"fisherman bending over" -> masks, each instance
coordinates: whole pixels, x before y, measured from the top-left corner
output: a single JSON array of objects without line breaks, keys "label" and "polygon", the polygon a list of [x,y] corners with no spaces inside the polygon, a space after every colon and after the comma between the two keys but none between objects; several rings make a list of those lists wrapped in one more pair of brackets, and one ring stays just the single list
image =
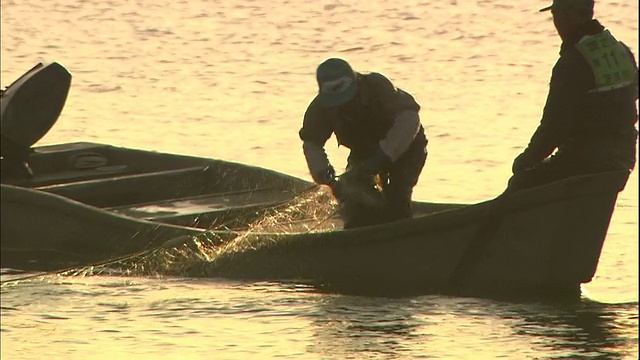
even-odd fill
[{"label": "fisherman bending over", "polygon": [[303,150],[311,175],[316,183],[331,186],[335,196],[342,202],[356,201],[349,193],[358,189],[341,187],[324,148],[326,141],[335,133],[338,144],[351,149],[347,161],[347,173],[339,178],[359,179],[370,186],[374,176],[379,179],[378,183],[386,210],[377,216],[357,206],[342,217],[346,228],[350,228],[412,217],[411,202],[412,193],[425,163],[427,155],[427,139],[419,117],[420,106],[410,94],[396,87],[383,75],[375,72],[366,74],[355,72],[345,60],[331,57],[319,65],[316,74],[319,92],[307,108],[299,135],[303,143]]}]

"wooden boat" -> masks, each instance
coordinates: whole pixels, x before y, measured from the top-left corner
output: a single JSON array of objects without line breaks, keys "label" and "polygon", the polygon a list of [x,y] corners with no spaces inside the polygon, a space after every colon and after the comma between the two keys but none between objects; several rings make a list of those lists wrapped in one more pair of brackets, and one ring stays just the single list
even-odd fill
[{"label": "wooden boat", "polygon": [[[24,267],[26,261],[33,268],[60,268],[61,262],[71,265],[95,262],[157,246],[163,242],[177,236],[203,233],[203,229],[225,226],[238,229],[259,215],[259,209],[272,207],[291,199],[298,193],[312,185],[308,182],[267,170],[229,162],[115,147],[92,143],[73,143],[34,148],[28,159],[34,175],[30,180],[20,176],[2,179],[2,225],[1,230],[3,266]],[[233,223],[242,219],[243,224]]]},{"label": "wooden boat", "polygon": [[58,268],[62,265],[73,265],[94,262],[156,246],[172,237],[200,233],[203,227],[228,226],[237,228],[233,221],[250,221],[258,209],[272,207],[287,200],[312,184],[303,180],[264,169],[218,160],[114,147],[101,144],[81,142],[48,146],[31,147],[53,126],[62,110],[70,84],[71,75],[61,64],[38,64],[2,92],[2,228],[2,266],[38,269]]},{"label": "wooden boat", "polygon": [[444,293],[523,298],[539,297],[546,298],[580,295],[580,284],[589,282],[595,273],[618,193],[625,186],[627,173],[602,173],[571,178],[481,203],[464,206],[452,204],[413,203],[417,213],[412,219],[362,228],[315,233],[257,235],[254,243],[262,245],[225,253],[211,262],[198,264],[191,275],[218,276],[257,279],[307,279],[335,291],[377,295],[404,295]]},{"label": "wooden boat", "polygon": [[[508,297],[559,297],[580,295],[580,284],[591,281],[595,272],[618,194],[626,184],[629,172],[612,172],[575,177],[475,204],[453,204],[414,202],[415,217],[396,222],[343,230],[338,218],[327,218],[322,231],[311,227],[303,221],[287,231],[243,232],[244,228],[264,215],[263,211],[290,202],[302,193],[320,189],[307,181],[266,169],[218,160],[115,147],[107,145],[81,142],[31,148],[23,164],[10,156],[2,158],[2,267],[49,269],[101,261],[182,239],[213,233],[221,239],[220,246],[226,248],[213,259],[189,264],[182,275],[312,283],[327,290],[358,294],[392,296],[437,293]],[[233,246],[238,234],[242,234],[244,246]]]}]

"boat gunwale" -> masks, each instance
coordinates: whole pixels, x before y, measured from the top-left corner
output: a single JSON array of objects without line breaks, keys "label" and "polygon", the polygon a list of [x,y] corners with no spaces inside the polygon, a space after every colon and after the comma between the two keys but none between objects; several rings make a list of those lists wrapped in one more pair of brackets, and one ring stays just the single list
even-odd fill
[{"label": "boat gunwale", "polygon": [[[476,228],[479,219],[484,219],[491,207],[498,199],[497,197],[477,203],[462,205],[454,208],[440,210],[420,216],[391,222],[350,229],[334,229],[329,231],[280,233],[266,232],[251,232],[255,235],[260,236],[274,237],[274,241],[269,242],[267,246],[284,246],[285,241],[289,245],[308,246],[315,241],[317,246],[323,246],[329,243],[337,243],[359,245],[366,243],[387,242],[390,236],[399,239],[412,239],[412,235],[421,231],[433,233],[451,228],[471,225]],[[502,210],[507,217],[523,210],[571,200],[583,197],[594,197],[609,194],[614,202],[626,182],[627,171],[612,171],[602,173],[577,176],[542,185],[538,187],[522,190],[509,195]],[[619,181],[607,184],[607,189],[599,188],[594,190],[592,186],[582,186],[562,193],[558,197],[557,190],[553,195],[544,190],[551,188],[556,190],[561,184],[570,189],[572,184],[579,183],[583,180],[599,180],[614,177]],[[345,242],[345,234],[349,235],[349,240]],[[457,212],[457,216],[449,216],[453,212]],[[414,203],[429,204],[424,202],[414,201]],[[322,241],[316,241],[320,237]]]}]

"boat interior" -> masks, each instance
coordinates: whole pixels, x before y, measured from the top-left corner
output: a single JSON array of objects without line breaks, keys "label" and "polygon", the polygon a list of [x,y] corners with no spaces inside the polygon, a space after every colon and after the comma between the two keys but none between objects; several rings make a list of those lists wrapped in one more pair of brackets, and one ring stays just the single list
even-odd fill
[{"label": "boat interior", "polygon": [[182,225],[193,225],[193,218],[198,217],[203,221],[202,216],[219,217],[223,212],[230,216],[248,212],[269,205],[275,205],[292,199],[296,194],[310,186],[308,182],[264,169],[224,161],[130,149],[119,148],[107,145],[88,143],[74,143],[39,147],[33,149],[29,157],[29,162],[33,177],[26,177],[19,171],[4,165],[11,165],[3,159],[3,184],[9,184],[55,194],[87,204],[133,217],[149,220],[160,220]]}]

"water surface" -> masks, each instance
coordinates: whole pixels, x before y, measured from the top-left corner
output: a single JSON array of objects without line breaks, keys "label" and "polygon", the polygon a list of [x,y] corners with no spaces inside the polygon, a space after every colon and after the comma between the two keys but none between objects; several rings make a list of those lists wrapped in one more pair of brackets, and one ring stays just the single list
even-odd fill
[{"label": "water surface", "polygon": [[[560,45],[549,15],[536,12],[548,2],[508,2],[492,0],[303,2],[282,0],[117,2],[104,0],[31,2],[2,0],[1,86],[8,84],[39,61],[58,60],[73,73],[72,87],[62,117],[40,144],[87,141],[218,158],[262,166],[309,179],[297,134],[306,106],[316,93],[315,66],[329,56],[343,56],[359,71],[381,71],[397,85],[412,93],[422,106],[421,114],[429,139],[429,159],[414,194],[417,200],[473,203],[497,196],[507,184],[512,160],[524,147],[538,124],[552,68]],[[129,358],[231,359],[414,359],[549,359],[553,358],[602,359],[638,358],[638,178],[635,170],[626,189],[620,194],[595,279],[584,287],[584,300],[576,304],[522,304],[473,299],[427,296],[399,299],[357,297],[318,293],[301,285],[153,277],[48,277],[2,287],[2,359],[109,359]],[[638,55],[638,2],[614,0],[598,2],[595,15]],[[330,140],[328,151],[336,167],[343,167],[346,152]]]}]

